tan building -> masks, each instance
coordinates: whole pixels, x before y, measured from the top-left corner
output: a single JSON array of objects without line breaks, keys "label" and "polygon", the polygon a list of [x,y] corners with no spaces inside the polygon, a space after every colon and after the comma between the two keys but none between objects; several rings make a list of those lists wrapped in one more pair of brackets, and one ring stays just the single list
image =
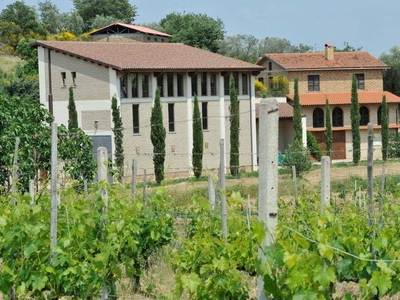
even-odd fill
[{"label": "tan building", "polygon": [[153,147],[150,140],[150,117],[156,89],[159,85],[162,91],[163,121],[167,132],[165,169],[167,173],[190,174],[192,165],[192,119],[194,94],[198,96],[203,123],[204,143],[203,169],[217,169],[220,161],[220,139],[224,139],[226,152],[224,158],[229,164],[229,104],[229,75],[233,74],[237,87],[240,106],[240,164],[255,170],[257,161],[256,140],[254,78],[264,67],[245,62],[181,44],[173,43],[60,42],[56,41],[38,41],[36,45],[39,57],[40,101],[53,112],[57,123],[68,124],[68,87],[73,87],[78,116],[79,126],[93,138],[95,146],[107,146],[111,155],[114,153],[112,121],[111,114],[111,97],[117,97],[121,110],[124,132],[123,144],[126,169],[126,174],[130,174],[132,159],[136,159],[139,175],[145,168],[148,174],[153,174],[153,163],[152,159]]},{"label": "tan building", "polygon": [[383,90],[383,71],[389,67],[382,62],[366,52],[334,52],[333,44],[325,44],[325,52],[313,53],[299,53],[267,54],[257,63],[267,68],[257,77],[269,87],[274,76],[283,75],[289,79],[290,87],[290,93],[287,97],[289,104],[293,99],[295,78],[298,78],[299,95],[303,113],[307,118],[307,130],[313,132],[324,149],[325,145],[324,133],[325,129],[325,103],[328,98],[332,114],[331,118],[333,127],[333,159],[352,159],[352,139],[350,115],[352,76],[356,75],[358,82],[358,95],[361,118],[360,124],[361,138],[361,158],[365,160],[367,153],[367,124],[371,121],[374,125],[374,158],[381,157],[380,129],[381,115],[381,101],[385,94],[389,111],[389,125],[392,130],[398,130],[400,98]]}]

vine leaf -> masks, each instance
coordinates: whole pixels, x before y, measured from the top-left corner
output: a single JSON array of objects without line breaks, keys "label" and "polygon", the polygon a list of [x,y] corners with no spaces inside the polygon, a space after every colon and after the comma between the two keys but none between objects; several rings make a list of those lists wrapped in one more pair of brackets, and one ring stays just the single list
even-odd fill
[{"label": "vine leaf", "polygon": [[189,292],[194,293],[192,292],[196,292],[197,287],[201,284],[201,281],[196,273],[192,273],[188,274],[184,274],[181,276],[181,280],[184,288],[187,288]]},{"label": "vine leaf", "polygon": [[320,283],[322,289],[326,289],[329,285],[331,282],[335,282],[336,279],[335,272],[334,268],[330,267],[326,268],[328,269],[322,268],[324,267],[320,265],[315,267],[313,280],[316,282]]},{"label": "vine leaf", "polygon": [[381,271],[374,271],[371,278],[369,283],[374,287],[377,287],[379,290],[380,295],[384,295],[391,287],[392,286],[391,275],[385,272]]}]

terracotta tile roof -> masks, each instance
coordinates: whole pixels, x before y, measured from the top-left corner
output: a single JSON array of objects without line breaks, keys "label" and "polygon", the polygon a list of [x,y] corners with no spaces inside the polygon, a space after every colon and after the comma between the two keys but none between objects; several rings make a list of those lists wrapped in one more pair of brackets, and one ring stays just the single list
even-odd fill
[{"label": "terracotta tile roof", "polygon": [[[308,106],[325,105],[326,98],[328,98],[330,105],[351,105],[351,93],[346,93],[316,93],[300,94],[299,96],[301,105]],[[387,103],[400,103],[400,97],[386,91],[366,92],[358,91],[358,98],[359,104],[366,104],[381,103],[383,95],[387,95],[386,96]],[[286,96],[293,101],[294,96],[293,94]]]},{"label": "terracotta tile roof", "polygon": [[[288,118],[293,118],[293,108],[290,104],[286,103],[278,103],[279,114],[279,118],[281,119]],[[259,105],[261,104],[256,104],[256,119],[260,118],[259,117]]]},{"label": "terracotta tile roof", "polygon": [[136,25],[128,24],[118,22],[114,22],[116,23],[111,24],[97,30],[93,31],[88,34],[93,35],[98,34],[100,33],[106,29],[116,26],[119,26],[135,30],[136,31],[147,34],[162,36],[168,37],[172,37],[171,35],[155,30],[145,27]]},{"label": "terracotta tile roof", "polygon": [[385,69],[390,68],[383,62],[366,52],[335,52],[333,61],[325,59],[325,52],[317,52],[315,53],[294,53],[272,54],[267,54],[256,64],[262,65],[265,60],[269,59],[276,63],[286,70],[292,71],[296,70],[343,69],[356,69],[360,68],[377,69]]},{"label": "terracotta tile roof", "polygon": [[166,70],[185,71],[214,71],[218,70],[250,72],[259,73],[264,67],[242,61],[178,43],[125,43],[103,42],[77,42],[55,41],[38,41],[32,46],[36,47],[40,46],[46,48],[79,58],[103,65],[119,70],[137,70],[160,71]]}]

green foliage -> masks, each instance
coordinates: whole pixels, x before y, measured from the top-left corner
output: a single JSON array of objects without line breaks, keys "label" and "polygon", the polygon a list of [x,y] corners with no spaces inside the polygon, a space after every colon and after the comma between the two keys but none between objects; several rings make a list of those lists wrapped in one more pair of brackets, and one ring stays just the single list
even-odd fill
[{"label": "green foliage", "polygon": [[381,139],[382,157],[385,162],[387,159],[388,154],[389,138],[389,126],[388,109],[387,105],[386,96],[384,95],[382,100],[381,113]]},{"label": "green foliage", "polygon": [[63,171],[72,179],[78,181],[82,188],[84,180],[88,180],[90,182],[93,180],[97,170],[97,165],[92,153],[93,149],[93,141],[81,128],[74,128],[70,132],[64,125],[58,126],[58,154],[61,160],[64,162],[63,167]]},{"label": "green foliage", "polygon": [[157,87],[155,96],[154,105],[152,109],[151,118],[151,141],[153,145],[153,158],[155,177],[157,183],[159,184],[164,178],[165,146],[166,131],[163,124],[162,107],[160,97],[160,87]]},{"label": "green foliage", "polygon": [[237,177],[238,175],[240,165],[239,162],[239,143],[240,112],[239,107],[238,96],[233,75],[231,75],[230,78],[230,138],[230,171],[232,176]]},{"label": "green foliage", "polygon": [[16,50],[16,54],[21,57],[20,58],[24,60],[23,70],[25,74],[30,75],[38,75],[38,53],[36,48],[34,49],[30,46],[37,40],[33,39],[29,39],[23,38],[19,40]]},{"label": "green foliage", "polygon": [[219,18],[215,19],[204,14],[186,13],[180,13],[172,12],[160,21],[160,24],[163,29],[162,31],[172,35],[172,42],[181,43],[198,48],[211,51],[212,52],[217,52],[218,48],[218,41],[223,39],[225,33],[223,21]]},{"label": "green foliage", "polygon": [[281,75],[273,77],[272,82],[273,86],[272,91],[279,92],[280,92],[280,95],[284,96],[288,94],[289,94],[289,80],[284,76]]},{"label": "green foliage", "polygon": [[99,29],[103,27],[107,26],[116,22],[124,22],[112,16],[106,15],[100,14],[102,15],[98,15],[94,18],[92,26],[93,29]]},{"label": "green foliage", "polygon": [[343,45],[344,46],[343,49],[340,49],[335,46],[334,47],[334,51],[337,52],[350,52],[361,51],[363,47],[362,46],[357,48],[356,48],[352,46],[347,42],[344,42]]},{"label": "green foliage", "polygon": [[328,98],[327,100],[326,98],[325,113],[325,138],[326,148],[326,152],[329,157],[331,157],[332,146],[333,142],[333,135],[332,126],[331,115],[331,111]]},{"label": "green foliage", "polygon": [[22,30],[23,36],[27,37],[31,37],[36,34],[39,36],[44,37],[47,35],[45,30],[38,21],[34,7],[27,5],[22,1],[16,1],[11,4],[7,5],[7,7],[1,11],[0,16],[0,21],[3,22],[13,23],[19,26]]},{"label": "green foliage", "polygon": [[312,162],[309,156],[306,148],[304,148],[301,141],[297,141],[295,140],[293,144],[289,145],[288,149],[286,149],[285,153],[283,156],[283,166],[291,170],[292,166],[296,166],[296,174],[299,175],[310,170],[311,166],[312,166]]},{"label": "green foliage", "polygon": [[112,101],[111,110],[112,108],[112,117],[114,126],[113,130],[114,134],[115,154],[116,159],[115,160],[115,164],[118,170],[118,181],[122,182],[124,171],[124,160],[123,137],[123,126],[122,119],[120,111],[120,107],[118,107],[117,98],[114,96],[111,101]]},{"label": "green foliage", "polygon": [[353,163],[357,166],[360,160],[361,150],[360,130],[359,129],[361,117],[360,114],[360,110],[358,101],[357,82],[356,76],[354,74],[352,80],[351,103],[351,109],[350,114],[352,133],[353,156]]},{"label": "green foliage", "polygon": [[133,5],[132,6],[128,0],[120,0],[104,1],[100,2],[96,1],[78,0],[73,0],[74,7],[78,14],[83,18],[84,24],[84,31],[90,31],[93,27],[93,23],[96,17],[100,15],[109,16],[128,24],[133,24],[134,21],[137,15],[137,7]]},{"label": "green foliage", "polygon": [[302,114],[300,101],[299,97],[298,86],[298,78],[296,77],[294,81],[294,95],[293,112],[294,116],[293,116],[294,136],[294,141],[297,142],[302,142]]},{"label": "green foliage", "polygon": [[78,125],[78,117],[75,103],[74,96],[73,87],[69,87],[69,93],[68,112],[68,117],[69,115],[68,124],[68,131],[71,133],[75,131],[79,126]]},{"label": "green foliage", "polygon": [[256,96],[259,97],[265,98],[268,90],[265,86],[264,83],[256,79],[255,79],[254,83],[255,87]]},{"label": "green foliage", "polygon": [[398,132],[390,131],[388,137],[387,156],[389,158],[400,157],[400,137]]},{"label": "green foliage", "polygon": [[317,141],[317,140],[313,133],[309,131],[307,131],[307,147],[309,152],[313,155],[316,160],[320,161],[322,157],[322,150],[321,146]]},{"label": "green foliage", "polygon": [[390,53],[384,53],[380,56],[380,60],[388,65],[390,68],[383,71],[383,87],[385,91],[388,91],[400,97],[400,46],[394,46],[390,49]]},{"label": "green foliage", "polygon": [[200,177],[202,172],[203,148],[203,140],[202,121],[200,113],[199,104],[197,95],[195,95],[194,98],[193,124],[193,140],[192,161],[194,174],[196,178]]},{"label": "green foliage", "polygon": [[[168,244],[173,236],[173,218],[168,206],[168,197],[160,190],[149,200],[146,209],[139,201],[133,206],[131,197],[121,197],[117,190],[108,189],[110,199],[106,215],[103,211],[103,202],[98,199],[89,199],[82,195],[76,194],[73,189],[68,189],[60,194],[62,200],[58,205],[57,243],[53,262],[50,266],[50,196],[46,192],[37,204],[30,206],[30,195],[20,196],[16,194],[18,205],[12,205],[9,197],[0,197],[0,256],[2,260],[0,271],[0,293],[7,294],[11,287],[15,288],[16,298],[23,299],[29,294],[29,298],[42,299],[51,291],[51,299],[72,298],[87,299],[99,294],[104,284],[108,284],[110,293],[117,297],[115,283],[121,280],[124,273],[140,285],[140,278],[149,263],[148,257],[163,245]],[[91,195],[98,195],[98,190],[93,190]]]},{"label": "green foliage", "polygon": [[44,0],[43,2],[39,1],[38,4],[39,13],[40,19],[44,27],[50,34],[54,34],[58,32],[59,26],[59,20],[58,18],[59,14],[59,10],[55,4],[54,4],[49,0]]}]

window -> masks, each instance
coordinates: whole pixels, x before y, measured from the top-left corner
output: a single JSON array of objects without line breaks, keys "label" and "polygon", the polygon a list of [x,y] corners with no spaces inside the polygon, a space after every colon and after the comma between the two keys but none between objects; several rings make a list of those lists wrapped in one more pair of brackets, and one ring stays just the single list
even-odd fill
[{"label": "window", "polygon": [[131,86],[132,98],[137,98],[138,96],[138,74],[136,73],[131,73]]},{"label": "window", "polygon": [[355,74],[355,75],[357,79],[357,83],[358,89],[363,90],[365,89],[365,85],[364,74]]},{"label": "window", "polygon": [[127,76],[125,75],[120,78],[120,84],[121,98],[127,98]]},{"label": "window", "polygon": [[76,86],[76,72],[71,72],[72,80],[73,87],[74,86]]},{"label": "window", "polygon": [[341,108],[337,107],[333,109],[332,114],[332,126],[335,127],[343,127],[343,110]]},{"label": "window", "polygon": [[61,72],[62,84],[63,87],[66,87],[66,72]]},{"label": "window", "polygon": [[320,90],[319,81],[319,75],[308,75],[308,91],[318,91]]},{"label": "window", "polygon": [[369,111],[367,107],[363,106],[361,107],[360,108],[360,125],[363,126],[364,126],[368,125],[369,121]]},{"label": "window", "polygon": [[259,76],[258,81],[264,84],[264,77],[260,77]]},{"label": "window", "polygon": [[169,132],[175,132],[175,128],[174,115],[174,103],[168,103],[168,118],[169,128]]},{"label": "window", "polygon": [[242,95],[248,95],[248,78],[247,74],[242,74]]},{"label": "window", "polygon": [[324,127],[324,113],[322,109],[320,108],[315,108],[313,112],[313,127],[315,128],[319,128]]},{"label": "window", "polygon": [[207,96],[207,74],[208,73],[204,72],[201,75],[201,95],[203,96]]},{"label": "window", "polygon": [[142,97],[145,98],[149,97],[149,76],[145,74],[142,74]]},{"label": "window", "polygon": [[133,104],[132,109],[133,127],[133,133],[135,134],[139,134],[139,105],[137,104]]},{"label": "window", "polygon": [[198,94],[197,87],[198,87],[197,80],[197,75],[195,75],[191,77],[192,91],[192,96],[196,95]]},{"label": "window", "polygon": [[211,73],[210,75],[210,79],[211,95],[213,96],[217,95],[217,79],[215,74]]},{"label": "window", "polygon": [[272,70],[272,62],[269,62],[268,65],[268,70]]},{"label": "window", "polygon": [[273,77],[269,77],[269,89],[273,89]]},{"label": "window", "polygon": [[203,130],[208,130],[208,102],[202,102],[202,122]]},{"label": "window", "polygon": [[183,96],[184,96],[184,92],[183,79],[183,75],[181,74],[177,74],[177,89],[178,97]]},{"label": "window", "polygon": [[163,97],[164,97],[163,84],[164,74],[161,74],[161,75],[157,77],[157,87],[161,88],[160,89],[160,96]]},{"label": "window", "polygon": [[227,75],[225,76],[224,77],[224,95],[229,95],[230,93],[230,88],[229,83],[230,77],[231,76]]},{"label": "window", "polygon": [[167,90],[168,97],[173,97],[174,95],[174,78],[173,73],[169,72],[167,74],[167,86],[168,92]]}]

